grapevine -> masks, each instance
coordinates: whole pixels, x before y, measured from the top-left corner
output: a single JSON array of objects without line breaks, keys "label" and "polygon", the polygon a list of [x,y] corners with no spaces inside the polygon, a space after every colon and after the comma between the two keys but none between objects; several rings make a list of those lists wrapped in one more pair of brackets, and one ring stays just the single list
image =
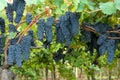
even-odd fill
[{"label": "grapevine", "polygon": [[[50,48],[50,44],[52,44],[53,39],[53,26],[55,27],[56,33],[55,31],[56,39],[56,43],[59,43],[64,45],[64,48],[69,48],[68,53],[71,53],[71,48],[69,47],[72,43],[72,39],[73,40],[75,36],[79,35],[79,31],[81,35],[82,33],[81,39],[86,45],[86,51],[90,51],[89,52],[92,57],[94,54],[94,50],[96,49],[98,56],[99,57],[105,53],[107,50],[108,54],[108,62],[112,62],[112,61],[114,58],[114,54],[117,48],[118,44],[117,40],[119,40],[120,38],[119,33],[119,25],[115,25],[115,29],[114,29],[109,25],[106,23],[104,23],[100,22],[91,24],[83,21],[81,25],[79,21],[79,20],[81,16],[79,13],[80,12],[75,12],[67,11],[61,16],[57,19],[53,16],[51,16],[51,10],[47,5],[44,9],[44,12],[40,13],[33,17],[34,16],[30,13],[27,13],[25,16],[25,20],[21,21],[24,11],[26,4],[27,3],[23,0],[14,0],[13,3],[7,3],[6,11],[6,15],[8,19],[9,23],[9,28],[8,32],[11,33],[11,32],[16,33],[17,33],[15,37],[12,39],[7,39],[7,42],[4,49],[5,55],[7,55],[7,49],[8,51],[8,63],[13,66],[14,60],[13,56],[17,55],[16,56],[19,60],[16,59],[16,62],[18,66],[21,66],[22,64],[21,54],[24,54],[24,59],[27,60],[29,59],[30,49],[31,46],[35,46],[36,45],[34,41],[34,31],[31,30],[32,27],[35,23],[37,27],[37,39],[41,42],[43,43],[43,47],[47,49]],[[2,44],[3,40],[3,38],[5,31],[5,23],[4,19],[0,18],[0,30],[2,34],[0,37],[1,40],[0,41],[1,44],[0,49],[0,53],[4,52],[2,50],[4,44]],[[53,56],[54,61],[58,61],[64,58],[65,56],[63,53],[64,49],[61,49],[61,47],[58,51],[57,50]],[[25,22],[27,23],[27,27],[22,31],[20,33],[17,29],[21,26],[20,25]],[[15,10],[16,14],[15,18],[13,17],[14,15],[13,11],[14,12]],[[42,15],[44,15],[48,18],[41,18]],[[13,22],[17,23],[16,27]],[[102,11],[99,9],[94,12],[98,11]],[[19,52],[17,53],[13,52],[15,51]],[[7,58],[7,56],[5,59],[6,62]],[[111,46],[113,47],[108,47]]]}]

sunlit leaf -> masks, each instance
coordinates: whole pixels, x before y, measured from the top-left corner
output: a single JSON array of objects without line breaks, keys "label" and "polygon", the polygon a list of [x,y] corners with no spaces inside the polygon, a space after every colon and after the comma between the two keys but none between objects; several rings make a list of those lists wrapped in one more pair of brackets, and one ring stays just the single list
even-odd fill
[{"label": "sunlit leaf", "polygon": [[88,0],[80,0],[81,3],[88,4]]},{"label": "sunlit leaf", "polygon": [[38,4],[40,2],[44,2],[44,0],[25,0],[28,6],[29,5],[34,4]]},{"label": "sunlit leaf", "polygon": [[54,2],[55,6],[60,7],[63,3],[64,5],[64,1],[62,0],[54,0]]},{"label": "sunlit leaf", "polygon": [[74,0],[74,3],[77,7],[80,2],[80,0]]},{"label": "sunlit leaf", "polygon": [[107,2],[105,3],[100,3],[100,8],[104,14],[108,14],[109,15],[115,13],[116,13],[116,8],[114,3],[112,2]]},{"label": "sunlit leaf", "polygon": [[56,9],[56,14],[62,14],[62,13],[61,9]]},{"label": "sunlit leaf", "polygon": [[15,37],[17,33],[15,32],[10,32],[8,36],[10,38],[8,39],[13,39]]},{"label": "sunlit leaf", "polygon": [[114,0],[114,1],[116,8],[120,10],[120,0]]},{"label": "sunlit leaf", "polygon": [[66,9],[66,5],[64,4],[61,5],[61,10],[65,10]]},{"label": "sunlit leaf", "polygon": [[95,8],[95,3],[94,3],[90,1],[88,2],[88,6],[90,10],[94,10]]},{"label": "sunlit leaf", "polygon": [[7,2],[4,0],[0,0],[0,12],[2,10],[7,6]]},{"label": "sunlit leaf", "polygon": [[82,12],[84,9],[85,4],[83,3],[79,3],[78,7],[76,11],[78,12]]}]

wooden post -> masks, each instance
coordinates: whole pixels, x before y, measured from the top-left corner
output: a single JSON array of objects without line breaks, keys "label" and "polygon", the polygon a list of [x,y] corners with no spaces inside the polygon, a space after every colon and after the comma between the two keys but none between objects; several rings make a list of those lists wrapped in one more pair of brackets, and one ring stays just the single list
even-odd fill
[{"label": "wooden post", "polygon": [[0,76],[1,80],[15,80],[16,75],[15,77],[15,75],[11,70],[7,69],[0,69]]},{"label": "wooden post", "polygon": [[46,76],[46,80],[48,80],[48,68],[46,66],[45,70],[46,74],[45,72]]}]

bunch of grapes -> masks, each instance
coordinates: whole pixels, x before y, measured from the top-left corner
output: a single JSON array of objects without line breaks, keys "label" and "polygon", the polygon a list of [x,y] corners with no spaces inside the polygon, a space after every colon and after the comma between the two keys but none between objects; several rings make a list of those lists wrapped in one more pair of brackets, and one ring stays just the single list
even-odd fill
[{"label": "bunch of grapes", "polygon": [[[44,47],[46,48],[50,46],[49,45],[52,40],[52,26],[54,22],[54,18],[53,17],[49,17],[46,19],[46,23],[44,19],[40,19],[37,23],[38,27],[37,30],[37,34],[38,40],[43,41]],[[46,41],[44,41],[43,40],[44,36],[46,38]],[[44,34],[45,34],[46,35],[44,35]]]},{"label": "bunch of grapes", "polygon": [[1,33],[0,38],[0,53],[3,53],[3,49],[4,45],[5,41],[4,43],[5,35],[4,37],[5,29],[5,22],[3,18],[1,16],[0,18],[0,35]]},{"label": "bunch of grapes", "polygon": [[8,32],[16,32],[17,33],[18,32],[16,28],[17,27],[12,24],[9,24],[9,28]]},{"label": "bunch of grapes", "polygon": [[78,34],[78,29],[79,31],[78,27],[79,29],[79,15],[77,13],[67,12],[66,11],[65,15],[64,15],[59,18],[57,23],[56,24],[56,38],[57,42],[63,43],[64,42],[65,42],[65,46],[68,46],[71,42],[73,36]]},{"label": "bunch of grapes", "polygon": [[114,54],[117,47],[116,40],[108,39],[106,38],[109,36],[103,35],[99,37],[97,42],[99,46],[99,52],[101,55],[105,53],[107,50],[108,54],[108,60],[106,61],[111,62],[112,62],[112,61],[114,58]]},{"label": "bunch of grapes", "polygon": [[32,14],[31,13],[27,13],[26,16],[26,23],[29,24],[30,24],[30,23],[32,20]]},{"label": "bunch of grapes", "polygon": [[33,30],[29,30],[28,33],[28,35],[30,35],[32,39],[31,40],[31,46],[35,46],[34,38],[34,34]]},{"label": "bunch of grapes", "polygon": [[0,32],[3,33],[5,32],[5,22],[3,18],[1,16],[0,19]]},{"label": "bunch of grapes", "polygon": [[25,36],[24,36],[19,44],[21,45],[22,53],[24,53],[24,59],[27,60],[28,60],[29,56],[30,50],[32,39],[31,35],[27,35]]},{"label": "bunch of grapes", "polygon": [[37,30],[37,36],[38,40],[43,41],[44,35],[44,29],[45,23],[44,19],[40,19],[37,23],[37,27],[38,25]]},{"label": "bunch of grapes", "polygon": [[63,49],[60,48],[55,54],[54,52],[53,59],[57,62],[65,57],[65,55],[63,53]]},{"label": "bunch of grapes", "polygon": [[3,49],[4,45],[5,41],[4,43],[5,36],[2,34],[0,37],[0,54],[3,53]]},{"label": "bunch of grapes", "polygon": [[[13,4],[7,3],[6,13],[7,19],[8,17],[9,22],[13,22],[13,19],[14,19],[14,21],[14,22],[19,23],[20,22],[23,15],[23,14],[25,7],[26,4],[24,0],[14,0]],[[15,19],[13,17],[13,12],[15,11],[16,12],[16,16]]]},{"label": "bunch of grapes", "polygon": [[8,63],[9,65],[13,65],[15,62],[16,61],[17,66],[21,66],[22,64],[22,57],[21,53],[22,55],[21,49],[21,45],[20,44],[16,44],[14,45],[10,45],[8,49]]},{"label": "bunch of grapes", "polygon": [[83,23],[83,25],[81,26],[85,27],[86,25],[90,27],[95,29],[96,33],[97,32],[101,34],[99,36],[94,33],[90,31],[84,31],[86,30],[81,31],[82,37],[82,39],[85,39],[81,41],[85,41],[87,45],[88,51],[90,51],[90,54],[93,55],[94,51],[94,49],[96,49],[99,56],[98,57],[103,54],[107,51],[108,53],[108,60],[106,61],[111,62],[112,62],[112,61],[114,57],[115,49],[116,51],[118,41],[116,40],[110,39],[107,37],[117,37],[117,35],[113,33],[108,33],[106,32],[114,29],[110,26],[108,24],[99,22],[100,23],[93,24],[89,24]]}]

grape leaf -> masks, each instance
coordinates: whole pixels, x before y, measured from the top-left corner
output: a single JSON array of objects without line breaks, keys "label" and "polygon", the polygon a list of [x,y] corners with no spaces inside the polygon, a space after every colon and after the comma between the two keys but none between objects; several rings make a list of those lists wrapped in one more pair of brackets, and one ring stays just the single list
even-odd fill
[{"label": "grape leaf", "polygon": [[13,39],[15,37],[17,33],[15,32],[10,32],[8,36],[10,38],[8,39]]},{"label": "grape leaf", "polygon": [[103,13],[109,15],[113,13],[116,13],[116,8],[114,3],[112,2],[105,2],[107,3],[102,3],[98,4],[101,6],[99,6]]},{"label": "grape leaf", "polygon": [[57,14],[62,14],[62,10],[57,8],[55,12]]},{"label": "grape leaf", "polygon": [[54,2],[55,6],[60,7],[63,3],[64,5],[64,1],[62,0],[54,0]]},{"label": "grape leaf", "polygon": [[77,7],[80,2],[80,0],[74,0],[75,7],[76,5]]},{"label": "grape leaf", "polygon": [[43,2],[45,0],[25,0],[28,6],[29,5],[34,4],[38,4],[39,2]]},{"label": "grape leaf", "polygon": [[81,3],[88,4],[88,0],[81,0]]},{"label": "grape leaf", "polygon": [[90,10],[94,10],[95,8],[95,3],[90,1],[88,1],[88,6]]},{"label": "grape leaf", "polygon": [[85,4],[81,2],[81,4],[80,2],[77,8],[76,12],[82,12],[84,9]]},{"label": "grape leaf", "polygon": [[61,6],[61,10],[65,10],[66,8],[66,4],[62,4]]},{"label": "grape leaf", "polygon": [[114,0],[114,1],[116,8],[120,10],[120,0]]},{"label": "grape leaf", "polygon": [[85,4],[88,4],[88,0],[82,0],[78,3],[76,11],[78,12],[82,12],[84,10]]},{"label": "grape leaf", "polygon": [[4,9],[7,5],[7,2],[5,0],[1,0],[0,3],[0,11]]}]

